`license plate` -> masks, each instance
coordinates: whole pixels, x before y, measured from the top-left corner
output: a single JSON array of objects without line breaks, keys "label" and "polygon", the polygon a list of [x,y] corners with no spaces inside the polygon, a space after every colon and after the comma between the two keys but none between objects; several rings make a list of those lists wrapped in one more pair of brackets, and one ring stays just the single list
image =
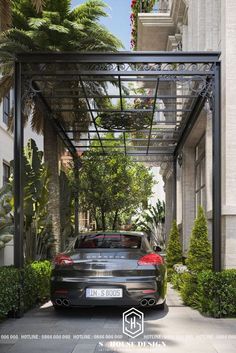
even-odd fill
[{"label": "license plate", "polygon": [[118,288],[114,289],[108,288],[87,288],[86,291],[86,297],[95,298],[122,298],[123,294],[123,293],[122,289]]}]

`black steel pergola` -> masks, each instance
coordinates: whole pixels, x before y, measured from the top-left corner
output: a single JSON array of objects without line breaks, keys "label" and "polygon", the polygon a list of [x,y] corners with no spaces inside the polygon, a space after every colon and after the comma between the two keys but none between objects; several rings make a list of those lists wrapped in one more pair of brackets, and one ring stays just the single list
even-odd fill
[{"label": "black steel pergola", "polygon": [[19,267],[23,265],[23,180],[22,160],[23,150],[23,122],[22,115],[25,105],[36,101],[44,113],[46,119],[49,119],[68,150],[76,162],[80,163],[79,155],[92,148],[99,153],[106,154],[113,152],[127,154],[140,161],[167,162],[173,165],[174,184],[173,191],[173,218],[176,214],[176,161],[207,99],[212,112],[213,130],[213,228],[213,267],[215,271],[221,271],[221,139],[220,106],[220,65],[219,52],[119,52],[117,53],[25,53],[17,55],[15,63],[15,144],[14,151],[15,167],[14,172],[15,192],[15,265]]}]

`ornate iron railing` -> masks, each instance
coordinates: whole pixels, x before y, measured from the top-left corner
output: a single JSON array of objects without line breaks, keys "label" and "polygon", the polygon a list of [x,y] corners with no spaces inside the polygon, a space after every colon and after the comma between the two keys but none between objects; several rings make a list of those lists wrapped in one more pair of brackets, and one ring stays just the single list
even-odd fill
[{"label": "ornate iron railing", "polygon": [[[157,0],[153,1],[147,0],[143,0],[140,4],[140,13],[145,13],[149,12],[158,13],[167,13],[169,12],[171,8],[172,0]],[[153,6],[152,4],[153,2]]]}]

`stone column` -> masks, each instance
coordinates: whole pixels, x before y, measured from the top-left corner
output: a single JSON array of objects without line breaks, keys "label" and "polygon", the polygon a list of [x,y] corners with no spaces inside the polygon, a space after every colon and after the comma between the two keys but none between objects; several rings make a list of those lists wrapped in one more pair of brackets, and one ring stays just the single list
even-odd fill
[{"label": "stone column", "polygon": [[172,209],[173,195],[173,181],[172,168],[168,166],[168,167],[165,168],[165,173],[163,176],[164,183],[165,197],[166,214],[165,215],[165,231],[168,239],[169,234],[171,226],[173,219]]},{"label": "stone column", "polygon": [[183,149],[183,154],[182,177],[182,207],[183,229],[183,251],[185,255],[187,251],[192,228],[195,215],[195,176],[194,159],[195,161],[194,147],[190,146],[185,146]]}]

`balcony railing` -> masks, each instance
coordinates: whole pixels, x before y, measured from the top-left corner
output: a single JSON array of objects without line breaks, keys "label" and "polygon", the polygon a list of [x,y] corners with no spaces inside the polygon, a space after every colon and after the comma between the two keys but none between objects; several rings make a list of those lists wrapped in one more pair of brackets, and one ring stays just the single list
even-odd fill
[{"label": "balcony railing", "polygon": [[140,13],[166,13],[170,12],[171,7],[172,3],[172,0],[155,0],[153,6],[150,6],[151,1],[149,0],[143,0],[140,4]]}]

